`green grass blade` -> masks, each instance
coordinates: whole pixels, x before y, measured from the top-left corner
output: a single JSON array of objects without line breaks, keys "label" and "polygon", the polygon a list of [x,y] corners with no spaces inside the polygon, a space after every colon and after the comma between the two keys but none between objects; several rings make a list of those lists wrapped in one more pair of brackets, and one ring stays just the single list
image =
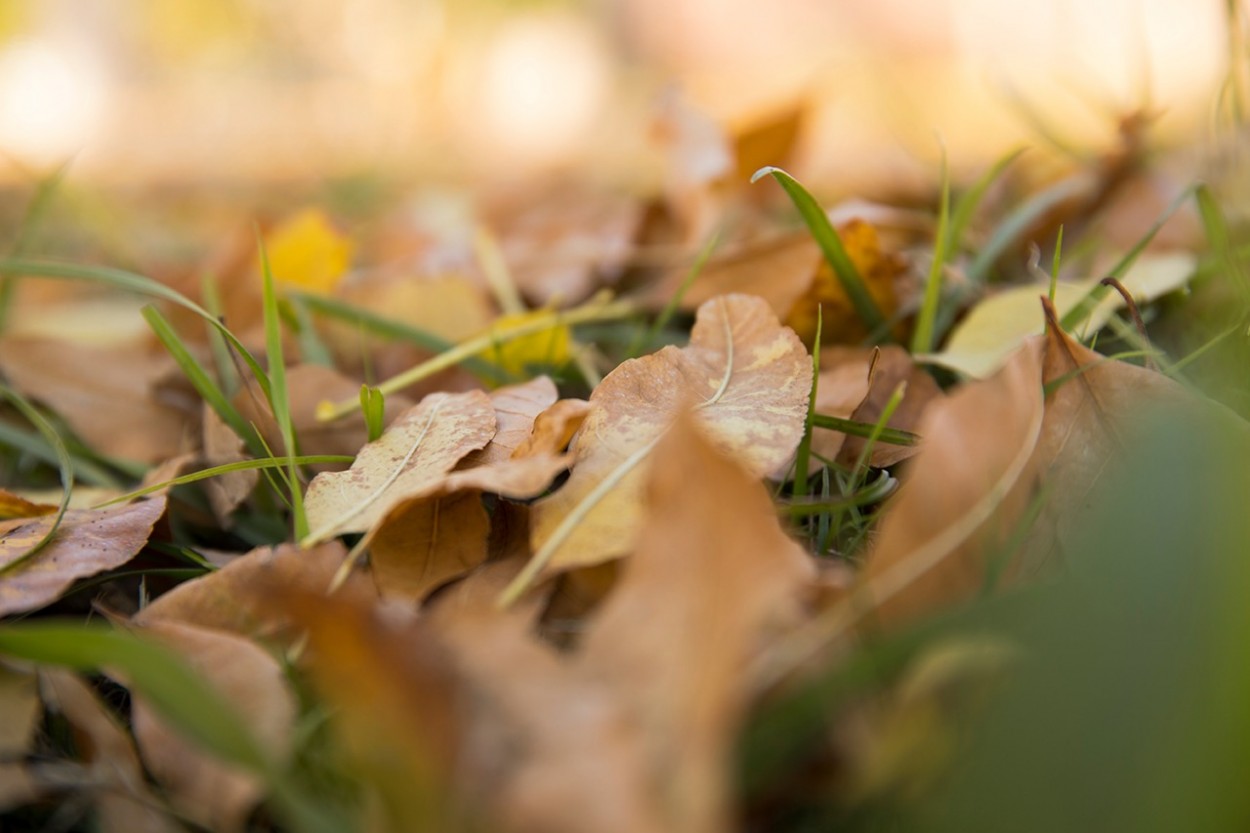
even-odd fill
[{"label": "green grass blade", "polygon": [[[291,413],[282,340],[282,331],[276,290],[263,240],[258,234],[258,243],[261,261],[263,285],[262,290],[263,314],[270,387],[269,403],[282,437],[285,451],[289,460],[298,455],[298,445]],[[287,474],[296,540],[301,540],[308,535],[308,524],[303,504],[302,484],[297,464],[289,463]]]},{"label": "green grass blade", "polygon": [[788,173],[777,167],[767,166],[755,172],[751,179],[752,184],[766,175],[771,175],[782,187],[794,204],[851,302],[859,318],[870,333],[889,334],[887,321],[873,298],[824,210],[810,193]]},{"label": "green grass blade", "polygon": [[969,281],[974,284],[986,283],[990,276],[990,270],[1008,249],[1020,242],[1020,237],[1045,215],[1066,200],[1078,196],[1085,186],[1075,177],[1061,181],[1041,191],[1010,212],[1007,217],[995,230],[986,245],[974,257],[966,272]]},{"label": "green grass blade", "polygon": [[66,513],[74,483],[73,461],[63,440],[52,426],[34,406],[17,392],[5,385],[0,384],[0,397],[8,400],[35,428],[56,454],[62,486],[62,493],[54,519],[48,530],[27,552],[0,568],[0,575],[4,575],[29,561],[53,539]]},{"label": "green grass blade", "polygon": [[[846,434],[863,438],[871,438],[878,425],[823,414],[815,413],[812,420],[814,426],[838,431]],[[918,444],[921,438],[912,432],[887,427],[883,427],[877,437],[876,441],[894,445],[911,446]]]},{"label": "green grass blade", "polygon": [[[1118,279],[1126,273],[1141,253],[1178,209],[1194,194],[1197,186],[1190,186],[1175,197],[1142,238],[1137,241],[1105,276]],[[1064,315],[1059,322],[1063,330],[1070,332],[1089,315],[1093,308],[1112,290],[1109,286],[1099,283],[1077,304]]]},{"label": "green grass blade", "polygon": [[150,278],[123,270],[106,267],[89,266],[45,260],[33,260],[18,258],[0,258],[0,273],[11,273],[34,277],[45,277],[86,281],[165,300],[187,309],[212,325],[240,355],[249,367],[265,394],[269,396],[269,381],[265,371],[237,337],[217,318],[202,307],[175,290]]},{"label": "green grass blade", "polygon": [[329,350],[318,334],[313,324],[308,306],[300,298],[286,297],[281,300],[279,306],[284,317],[289,319],[293,325],[299,341],[301,361],[328,367],[333,367],[334,362]]},{"label": "green grass blade", "polygon": [[816,332],[812,350],[812,380],[803,436],[796,451],[795,472],[792,490],[793,496],[798,499],[806,498],[808,492],[808,481],[814,416],[818,391],[820,364],[820,349],[823,325],[823,310],[818,306]]},{"label": "green grass blade", "polygon": [[227,396],[190,351],[170,324],[155,307],[147,305],[141,311],[148,324],[192,385],[204,400],[217,414],[247,445],[253,454],[262,453],[254,428],[233,405]]},{"label": "green grass blade", "polygon": [[[37,431],[27,431],[0,419],[0,445],[4,445],[31,456],[51,465],[59,466],[59,458],[55,448]],[[76,482],[80,482],[90,485],[117,489],[122,484],[118,477],[94,461],[77,456],[70,451],[71,462]]]},{"label": "green grass blade", "polygon": [[1057,288],[1060,270],[1063,240],[1064,226],[1061,224],[1058,229],[1048,289],[1048,298],[1053,306]]},{"label": "green grass blade", "polygon": [[0,653],[16,659],[90,672],[104,669],[122,675],[127,683],[183,734],[222,759],[258,773],[272,772],[272,766],[235,709],[171,650],[131,634],[91,625],[46,621],[0,625]]},{"label": "green grass blade", "polygon": [[941,299],[942,279],[951,239],[950,175],[946,156],[943,152],[941,171],[942,175],[941,201],[932,262],[925,288],[925,292],[912,337],[911,351],[914,355],[930,353],[934,345],[935,325],[939,303]]},{"label": "green grass blade", "polygon": [[[29,251],[57,192],[63,182],[69,166],[67,162],[58,167],[52,174],[41,179],[23,217],[15,239],[10,248],[10,256],[21,257]],[[0,333],[5,329],[12,300],[17,284],[18,274],[7,270],[0,269]]]},{"label": "green grass blade", "polygon": [[1195,197],[1203,227],[1214,258],[1227,274],[1231,276],[1244,299],[1250,300],[1250,280],[1247,276],[1242,257],[1234,251],[1233,242],[1224,213],[1206,184],[1199,184],[1195,190]]},{"label": "green grass blade", "polygon": [[361,409],[365,419],[368,433],[368,441],[372,442],[380,438],[384,430],[385,394],[378,389],[365,384],[361,388]]},{"label": "green grass blade", "polygon": [[962,248],[964,234],[982,200],[989,189],[1005,172],[1010,165],[1023,154],[1026,148],[1018,148],[1002,157],[956,201],[952,211],[947,240],[948,251],[957,252]]},{"label": "green grass blade", "polygon": [[[231,355],[229,345],[218,328],[213,326],[206,326],[207,333],[219,382],[219,386],[228,399],[240,389],[241,383],[235,362]],[[218,321],[222,321],[224,308],[220,295],[220,290],[216,280],[210,275],[206,275],[202,283],[202,294],[206,308]]]},{"label": "green grass blade", "polygon": [[876,443],[880,440],[888,422],[901,403],[906,391],[907,381],[903,380],[899,382],[891,394],[878,419],[863,446],[852,470],[852,476],[858,478],[860,472],[867,472],[867,465],[871,457],[871,453]]},{"label": "green grass blade", "polygon": [[158,483],[152,484],[100,503],[93,507],[97,509],[125,502],[176,486],[184,485],[235,472],[317,464],[350,463],[356,458],[343,455],[306,455],[293,457],[268,457],[260,459],[237,461],[193,472]]}]

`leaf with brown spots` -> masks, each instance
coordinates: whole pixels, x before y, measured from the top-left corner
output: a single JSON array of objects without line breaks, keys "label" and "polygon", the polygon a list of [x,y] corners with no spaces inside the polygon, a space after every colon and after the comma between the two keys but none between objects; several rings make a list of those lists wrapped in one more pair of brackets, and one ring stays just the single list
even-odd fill
[{"label": "leaf with brown spots", "polygon": [[28,553],[46,534],[54,520],[51,516],[33,520],[19,519],[0,522],[0,615],[36,610],[55,601],[77,580],[118,567],[132,559],[147,544],[155,524],[165,512],[166,500],[163,495],[104,509],[68,510],[55,534],[42,549],[29,558]]}]

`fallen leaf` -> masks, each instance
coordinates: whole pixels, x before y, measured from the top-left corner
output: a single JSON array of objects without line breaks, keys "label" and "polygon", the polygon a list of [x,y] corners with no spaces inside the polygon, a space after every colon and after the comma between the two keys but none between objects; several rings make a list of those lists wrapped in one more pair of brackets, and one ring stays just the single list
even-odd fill
[{"label": "fallen leaf", "polygon": [[[916,433],[922,414],[931,401],[944,395],[933,377],[916,365],[907,351],[896,345],[887,345],[880,348],[873,366],[873,349],[833,347],[822,351],[816,406],[816,412],[845,418],[873,426],[878,422],[886,404],[900,383],[906,382],[905,393],[886,426]],[[867,440],[824,428],[814,428],[812,450],[849,468],[857,462]],[[878,442],[870,454],[869,465],[880,468],[893,465],[918,453],[920,446],[904,446]]]},{"label": "fallen leaf", "polygon": [[666,347],[655,354],[621,364],[606,377],[589,398],[592,408],[574,444],[575,463],[568,481],[557,492],[535,504],[532,542],[536,553],[553,546],[541,575],[546,576],[577,566],[599,563],[631,550],[639,526],[646,461],[681,409],[693,403],[701,429],[716,447],[737,460],[755,476],[764,477],[785,468],[802,435],[811,380],[811,359],[793,332],[781,326],[762,299],[734,294],[714,299],[701,307],[687,348]]},{"label": "fallen leaf", "polygon": [[[785,314],[784,321],[807,343],[815,338],[819,314],[821,321],[822,343],[856,344],[871,335],[860,319],[850,298],[827,261],[821,256],[817,261],[814,277],[805,291]],[[906,269],[906,261],[895,253],[885,251],[882,247],[875,228],[862,219],[852,219],[836,229],[870,296],[887,320],[896,312],[899,302],[895,284]]]},{"label": "fallen leaf", "polygon": [[[252,492],[259,480],[260,472],[255,470],[246,470],[227,473],[207,480],[204,485],[214,515],[223,528],[230,528],[232,514]],[[202,410],[203,441],[203,457],[206,465],[213,467],[246,460],[244,441],[205,403]]]},{"label": "fallen leaf", "polygon": [[558,395],[555,384],[547,376],[540,376],[525,383],[506,386],[491,392],[490,399],[496,418],[496,432],[484,449],[470,453],[457,465],[460,469],[504,461],[515,455],[518,447],[529,443],[538,419],[556,405]]},{"label": "fallen leaf", "polygon": [[54,537],[32,557],[27,558],[29,551],[48,531],[54,519],[49,517],[33,520],[20,519],[0,522],[0,616],[38,609],[55,601],[77,580],[121,566],[137,555],[147,543],[155,524],[165,512],[166,502],[163,495],[148,499],[104,509],[67,511]]},{"label": "fallen leaf", "polygon": [[[766,632],[798,614],[798,593],[816,574],[805,552],[781,530],[770,496],[754,475],[714,449],[694,416],[683,416],[660,445],[651,471],[646,520],[634,552],[618,585],[590,627],[580,651],[580,664],[624,699],[632,724],[643,733],[648,753],[650,784],[671,830],[713,833],[731,829],[733,747],[747,702],[744,668],[760,649]],[[704,483],[692,489],[689,473],[697,471]]]},{"label": "fallen leaf", "polygon": [[520,458],[550,453],[561,453],[566,449],[590,412],[591,406],[589,402],[579,399],[563,399],[554,403],[535,418],[530,435],[513,450],[513,458]]},{"label": "fallen leaf", "polygon": [[497,829],[511,833],[579,833],[588,829],[610,833],[658,833],[675,829],[664,825],[647,780],[645,750],[640,736],[610,689],[573,666],[532,635],[531,628],[547,597],[541,590],[528,595],[507,610],[500,610],[494,601],[524,565],[524,556],[487,564],[434,600],[428,617],[463,682],[467,724],[473,726],[475,742],[469,746],[466,779]]},{"label": "fallen leaf", "polygon": [[64,715],[76,732],[75,745],[90,771],[92,784],[83,788],[89,790],[96,806],[99,829],[105,833],[160,833],[182,829],[159,809],[161,805],[149,791],[141,764],[129,735],[91,687],[76,675],[60,669],[46,668],[39,672],[45,698],[50,708]]},{"label": "fallen leaf", "polygon": [[32,750],[42,712],[36,678],[33,673],[21,671],[0,663],[0,711],[5,717],[0,723],[0,812],[31,802],[40,796],[43,791],[23,760]]},{"label": "fallen leaf", "polygon": [[[1037,314],[1036,298],[1046,292],[1043,287],[1032,285],[1003,290],[979,302],[951,333],[941,352],[917,358],[955,370],[974,378],[984,378],[997,369],[1027,337],[1043,332]],[[1140,305],[1184,286],[1193,275],[1197,263],[1192,255],[1180,253],[1143,254],[1120,281]],[[1083,281],[1057,283],[1054,304],[1060,317],[1064,316],[1099,284],[1098,277]],[[1102,328],[1125,303],[1117,292],[1110,292],[1094,308],[1081,328],[1091,334]]]},{"label": "fallen leaf", "polygon": [[353,774],[358,775],[376,806],[378,830],[465,830],[465,817],[473,808],[464,806],[456,778],[465,730],[462,713],[467,703],[442,647],[427,622],[392,607],[382,612],[377,606],[340,596],[312,593],[278,584],[256,589],[306,631],[308,649],[302,661],[325,702],[335,707],[333,728],[341,740]]},{"label": "fallen leaf", "polygon": [[[534,367],[560,367],[568,363],[571,357],[572,336],[568,325],[560,323],[557,318],[548,328],[521,337],[498,341],[492,348],[482,353],[482,357],[497,365],[509,373],[519,376],[528,375]],[[541,309],[499,316],[491,325],[490,331],[505,331],[548,316],[549,310]]]},{"label": "fallen leaf", "polygon": [[[291,734],[296,714],[296,703],[279,662],[252,642],[237,635],[166,621],[153,621],[144,626],[143,633],[178,652],[204,680],[235,707],[262,748],[278,763],[289,757]],[[147,768],[165,788],[178,811],[205,828],[226,833],[242,830],[251,811],[263,796],[265,786],[260,777],[219,761],[164,722],[140,695],[135,695],[132,708],[135,738]]]},{"label": "fallen leaf", "polygon": [[6,520],[38,517],[56,512],[58,508],[57,504],[37,503],[33,502],[6,490],[0,489],[0,521]]},{"label": "fallen leaf", "polygon": [[431,394],[392,423],[379,439],[363,447],[348,472],[324,472],[313,479],[305,498],[305,506],[311,531],[303,543],[307,545],[323,541],[335,535],[370,530],[398,504],[441,478],[465,455],[486,445],[495,432],[496,418],[488,396],[479,390],[462,394]]},{"label": "fallen leaf", "polygon": [[[822,257],[818,246],[806,231],[755,241],[726,245],[702,268],[681,297],[681,309],[693,310],[721,294],[740,293],[755,295],[764,299],[779,318],[787,315],[811,287]],[[683,266],[665,274],[645,296],[648,302],[658,309],[667,304],[687,279],[691,267]]]},{"label": "fallen leaf", "polygon": [[174,456],[185,447],[193,428],[195,413],[187,414],[158,400],[153,389],[169,368],[171,360],[136,343],[122,346],[90,348],[64,341],[7,337],[0,340],[0,369],[20,393],[49,405],[97,453],[141,463],[157,463]]},{"label": "fallen leaf", "polygon": [[1191,428],[1205,435],[1229,430],[1245,435],[1245,424],[1221,406],[1203,398],[1161,373],[1105,357],[1081,345],[1058,326],[1057,311],[1043,298],[1047,329],[1042,381],[1052,389],[1046,398],[1045,413],[1034,459],[1046,490],[1046,502],[1035,524],[1019,569],[1031,575],[1059,561],[1070,533],[1087,526],[1089,506],[1100,479],[1115,458],[1131,456],[1141,434],[1161,408],[1182,409]]},{"label": "fallen leaf", "polygon": [[348,237],[337,230],[323,211],[309,207],[284,220],[265,235],[265,248],[271,272],[277,282],[318,293],[330,293],[336,288],[350,266],[354,245]]},{"label": "fallen leaf", "polygon": [[867,556],[861,579],[864,598],[852,597],[846,604],[873,603],[875,619],[883,625],[893,625],[970,598],[984,588],[995,558],[1013,532],[1030,497],[1033,481],[1033,455],[1043,420],[1041,374],[1043,344],[1039,338],[1028,341],[999,373],[985,381],[966,384],[946,399],[936,400],[927,410],[919,428],[925,448],[911,461],[909,475],[884,511],[876,541]]},{"label": "fallen leaf", "polygon": [[[289,620],[255,593],[254,587],[294,586],[313,591],[327,588],[348,553],[339,541],[331,541],[310,549],[300,549],[292,544],[259,548],[237,558],[221,569],[178,585],[143,608],[131,619],[135,624],[146,627],[158,622],[178,622],[255,638],[271,639],[280,635],[286,637],[287,645],[295,639]],[[369,580],[354,575],[337,592],[365,604],[378,597]]]}]

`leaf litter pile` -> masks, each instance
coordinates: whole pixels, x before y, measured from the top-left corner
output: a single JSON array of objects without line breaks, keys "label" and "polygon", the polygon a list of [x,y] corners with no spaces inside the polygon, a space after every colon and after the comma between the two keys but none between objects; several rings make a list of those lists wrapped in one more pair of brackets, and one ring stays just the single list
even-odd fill
[{"label": "leaf litter pile", "polygon": [[1246,257],[1215,192],[1167,179],[1123,147],[1040,189],[1025,187],[1018,154],[921,202],[822,204],[786,172],[752,156],[751,146],[684,112],[663,137],[669,168],[660,192],[625,195],[578,182],[490,202],[467,235],[414,227],[398,209],[355,236],[316,206],[252,229],[188,270],[155,278],[85,262],[14,255],[4,261],[0,524],[0,803],[8,830],[308,830],[555,831],[1245,829],[1250,805],[1228,775],[1250,768],[1246,489]]}]

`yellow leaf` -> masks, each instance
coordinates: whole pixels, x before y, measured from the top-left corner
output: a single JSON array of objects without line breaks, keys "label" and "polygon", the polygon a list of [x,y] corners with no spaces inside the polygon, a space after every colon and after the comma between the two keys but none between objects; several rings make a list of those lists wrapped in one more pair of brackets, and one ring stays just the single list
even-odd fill
[{"label": "yellow leaf", "polygon": [[[522,376],[527,375],[532,366],[559,367],[569,362],[572,342],[569,326],[557,322],[548,328],[532,334],[508,340],[502,340],[483,356],[511,373]],[[492,329],[504,331],[550,314],[545,310],[534,310],[528,312],[503,315],[495,321]]]},{"label": "yellow leaf", "polygon": [[273,276],[277,282],[314,292],[329,293],[335,289],[349,268],[354,248],[353,242],[334,227],[327,216],[320,209],[309,208],[289,217],[266,236],[266,251]]}]

